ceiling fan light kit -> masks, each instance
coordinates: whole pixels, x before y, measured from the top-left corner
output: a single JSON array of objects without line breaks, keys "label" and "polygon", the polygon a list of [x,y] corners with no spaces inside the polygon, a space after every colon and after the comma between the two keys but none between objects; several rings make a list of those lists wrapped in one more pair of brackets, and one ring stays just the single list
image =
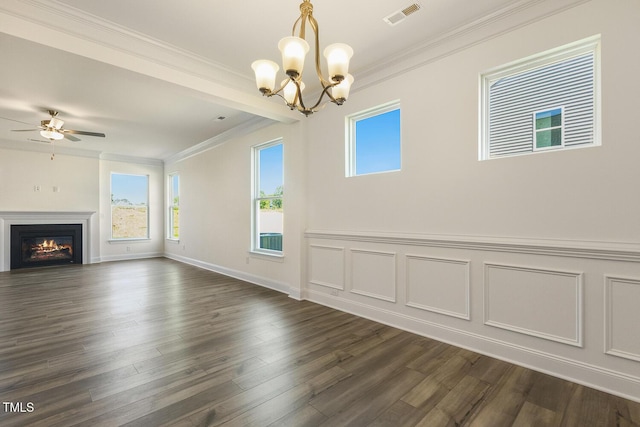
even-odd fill
[{"label": "ceiling fan light kit", "polygon": [[[300,16],[293,25],[292,36],[281,39],[278,45],[282,55],[283,69],[288,78],[282,81],[281,85],[277,90],[275,86],[276,78],[279,67],[275,62],[268,60],[257,60],[252,63],[252,68],[255,73],[257,87],[262,94],[269,97],[277,95],[283,98],[290,109],[297,110],[307,117],[325,105],[320,105],[325,95],[329,98],[329,101],[338,105],[342,105],[348,97],[353,78],[348,72],[349,63],[354,51],[351,47],[343,43],[337,43],[327,46],[323,53],[327,62],[329,79],[325,79],[321,71],[320,56],[319,29],[318,24],[313,15],[313,6],[309,0],[304,0],[300,5]],[[303,100],[303,91],[305,86],[301,79],[306,55],[311,48],[305,39],[305,33],[306,23],[310,26],[314,33],[314,49],[316,73],[322,87],[322,91],[319,96],[317,102],[312,106],[307,106]],[[296,30],[299,25],[299,31],[296,37]]]},{"label": "ceiling fan light kit", "polygon": [[45,138],[52,140],[59,140],[64,138],[63,134],[54,129],[48,129],[44,130],[41,130],[39,134]]}]

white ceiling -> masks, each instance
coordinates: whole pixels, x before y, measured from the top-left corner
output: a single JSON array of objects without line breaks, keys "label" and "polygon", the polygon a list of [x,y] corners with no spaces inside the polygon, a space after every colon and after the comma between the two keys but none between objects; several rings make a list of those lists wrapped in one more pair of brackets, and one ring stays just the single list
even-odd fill
[{"label": "white ceiling", "polygon": [[[56,149],[87,150],[109,156],[127,156],[148,159],[167,159],[199,144],[223,139],[226,134],[276,121],[290,122],[306,118],[289,110],[276,99],[264,99],[256,90],[250,65],[253,60],[265,58],[280,62],[276,45],[280,38],[290,34],[301,0],[273,1],[257,0],[231,1],[191,0],[180,2],[169,0],[3,0],[0,6],[0,118],[0,145],[21,149],[49,149],[49,145],[29,140],[42,139],[37,132],[12,132],[11,129],[29,129],[48,117],[46,109],[58,110],[66,128],[106,133],[106,138],[80,136],[81,142],[56,141]],[[359,78],[379,72],[407,53],[425,49],[440,39],[528,8],[557,8],[571,0],[418,0],[422,8],[395,26],[388,26],[382,18],[412,4],[412,0],[373,1],[369,0],[314,0],[314,16],[319,21],[321,46],[341,41],[355,48],[350,70],[356,80],[352,94],[356,94]]]}]

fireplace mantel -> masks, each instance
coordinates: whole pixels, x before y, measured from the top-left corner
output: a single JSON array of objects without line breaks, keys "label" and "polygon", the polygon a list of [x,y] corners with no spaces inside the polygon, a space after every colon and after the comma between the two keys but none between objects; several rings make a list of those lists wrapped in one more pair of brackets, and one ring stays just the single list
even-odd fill
[{"label": "fireplace mantel", "polygon": [[11,225],[40,224],[82,224],[83,236],[82,241],[83,263],[88,264],[91,259],[90,255],[91,221],[91,217],[96,213],[92,211],[0,211],[0,271],[10,271],[10,241]]}]

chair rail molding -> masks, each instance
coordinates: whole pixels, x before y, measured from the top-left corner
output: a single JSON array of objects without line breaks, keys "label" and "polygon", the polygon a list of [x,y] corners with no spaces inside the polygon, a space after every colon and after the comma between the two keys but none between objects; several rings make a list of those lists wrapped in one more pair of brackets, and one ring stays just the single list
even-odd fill
[{"label": "chair rail molding", "polygon": [[616,261],[640,262],[640,243],[578,240],[544,239],[504,237],[494,236],[478,236],[426,234],[348,231],[317,230],[306,230],[305,239],[316,239],[367,242],[399,245],[437,247],[474,250],[531,254]]}]

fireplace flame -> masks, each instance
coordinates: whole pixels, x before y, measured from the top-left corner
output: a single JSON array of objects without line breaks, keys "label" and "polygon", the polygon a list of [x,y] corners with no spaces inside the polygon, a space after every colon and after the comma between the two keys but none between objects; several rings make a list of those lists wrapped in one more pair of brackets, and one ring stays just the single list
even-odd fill
[{"label": "fireplace flame", "polygon": [[59,248],[57,244],[54,240],[44,240],[42,244],[42,247],[45,249],[58,250]]},{"label": "fireplace flame", "polygon": [[67,251],[70,256],[73,252],[72,245],[68,244],[58,244],[54,239],[48,240],[44,239],[41,243],[37,245],[36,249],[43,253],[50,253],[60,251]]}]

